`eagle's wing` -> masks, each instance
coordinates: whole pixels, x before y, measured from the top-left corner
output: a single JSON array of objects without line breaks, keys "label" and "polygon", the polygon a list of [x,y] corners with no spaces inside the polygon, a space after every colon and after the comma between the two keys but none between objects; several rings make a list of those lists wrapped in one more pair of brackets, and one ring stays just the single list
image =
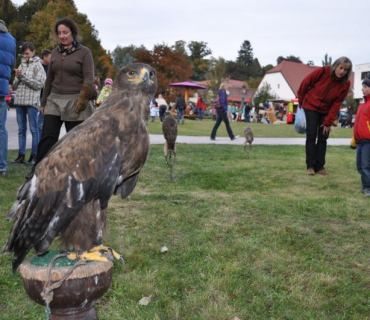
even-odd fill
[{"label": "eagle's wing", "polygon": [[[124,168],[122,164],[123,155],[129,148],[129,137],[127,132],[119,134],[119,122],[114,117],[103,119],[95,118],[95,122],[87,121],[77,127],[59,143],[53,149],[39,164],[32,179],[24,184],[21,188],[16,201],[9,213],[8,218],[14,217],[16,221],[14,225],[8,242],[2,252],[13,251],[16,256],[12,266],[15,270],[33,246],[39,254],[45,252],[59,232],[63,232],[85,204],[95,199],[99,200],[101,208],[105,209],[112,194],[123,187],[127,181],[131,181],[132,175],[137,176],[146,159],[146,155],[133,165]],[[134,186],[126,188],[125,195],[132,192]],[[128,172],[133,168],[134,172]]]}]

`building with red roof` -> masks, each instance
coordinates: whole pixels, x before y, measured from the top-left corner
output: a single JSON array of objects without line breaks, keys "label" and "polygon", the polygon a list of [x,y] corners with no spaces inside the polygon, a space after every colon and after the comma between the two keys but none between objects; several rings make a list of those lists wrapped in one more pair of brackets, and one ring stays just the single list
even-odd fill
[{"label": "building with red roof", "polygon": [[[278,99],[288,101],[292,101],[292,99],[296,99],[298,97],[297,92],[303,79],[310,73],[318,67],[310,65],[294,62],[284,60],[279,64],[275,67],[267,71],[260,84],[258,88],[259,90],[263,85],[264,83],[268,83],[271,87],[271,91],[276,94]],[[351,82],[351,87],[353,87],[354,77],[352,73]]]}]

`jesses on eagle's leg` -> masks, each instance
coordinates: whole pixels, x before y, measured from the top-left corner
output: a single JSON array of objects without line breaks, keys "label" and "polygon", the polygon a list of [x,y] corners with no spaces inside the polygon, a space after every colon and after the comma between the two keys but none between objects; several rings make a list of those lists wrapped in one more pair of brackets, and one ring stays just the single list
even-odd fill
[{"label": "jesses on eagle's leg", "polygon": [[[101,205],[99,200],[94,200],[89,203],[81,210],[81,214],[73,220],[65,231],[61,233],[61,243],[70,253],[67,257],[72,260],[79,259],[108,262],[115,259],[123,262],[123,257],[112,249],[103,245],[103,237],[106,233],[107,217],[107,208],[101,210]],[[89,225],[87,226],[82,224],[80,220],[87,216],[89,214]],[[77,243],[81,245],[78,247],[73,246],[72,243]],[[68,250],[72,248],[74,250]]]}]

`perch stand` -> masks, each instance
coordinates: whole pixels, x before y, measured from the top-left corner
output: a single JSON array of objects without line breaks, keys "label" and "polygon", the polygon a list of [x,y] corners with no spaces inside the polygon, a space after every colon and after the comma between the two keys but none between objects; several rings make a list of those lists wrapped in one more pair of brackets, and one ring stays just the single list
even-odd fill
[{"label": "perch stand", "polygon": [[101,297],[108,289],[112,280],[113,268],[113,262],[90,262],[77,267],[65,280],[60,287],[53,290],[50,303],[48,307],[42,296],[43,291],[47,285],[51,286],[61,280],[66,274],[70,270],[71,266],[54,266],[51,271],[50,276],[50,280],[48,283],[49,275],[49,270],[48,266],[42,266],[34,265],[32,258],[31,258],[22,263],[20,267],[20,272],[22,277],[25,290],[30,298],[39,304],[47,307],[47,311],[51,320],[87,320],[98,319],[94,306],[95,300]]}]

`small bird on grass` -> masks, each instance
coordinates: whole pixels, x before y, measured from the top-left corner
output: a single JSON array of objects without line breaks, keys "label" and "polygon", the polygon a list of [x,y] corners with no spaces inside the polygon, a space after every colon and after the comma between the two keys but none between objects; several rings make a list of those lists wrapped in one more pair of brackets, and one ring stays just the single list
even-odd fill
[{"label": "small bird on grass", "polygon": [[[247,153],[247,160],[249,157],[249,153],[252,148],[252,144],[254,139],[253,134],[253,133],[250,127],[245,127],[244,132],[246,141],[245,139],[244,146],[244,151],[248,152]],[[249,150],[247,150],[247,144],[249,144]]]},{"label": "small bird on grass", "polygon": [[177,134],[178,130],[176,121],[169,111],[168,110],[165,114],[165,118],[163,121],[162,126],[162,130],[164,137],[166,141],[164,147],[164,154],[166,161],[166,162],[170,168],[170,179],[172,182],[173,178],[172,173],[173,167],[175,163],[176,154],[176,150],[175,143],[177,138]]}]

